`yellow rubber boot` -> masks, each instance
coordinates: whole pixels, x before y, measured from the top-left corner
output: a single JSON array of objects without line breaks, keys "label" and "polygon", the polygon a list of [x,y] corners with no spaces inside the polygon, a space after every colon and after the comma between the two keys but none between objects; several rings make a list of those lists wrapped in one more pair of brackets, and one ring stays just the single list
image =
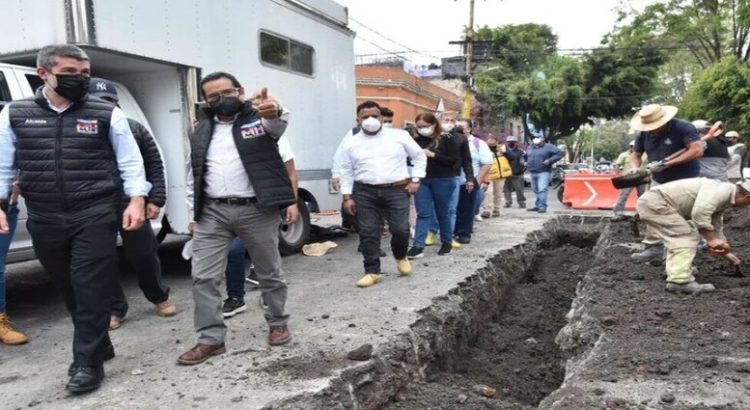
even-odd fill
[{"label": "yellow rubber boot", "polygon": [[6,313],[0,313],[0,340],[3,344],[12,345],[19,345],[28,342],[28,338],[24,334],[17,331],[13,328]]},{"label": "yellow rubber boot", "polygon": [[402,260],[397,260],[397,268],[401,276],[407,276],[411,274],[412,272],[412,267],[410,261],[407,259],[400,259]]},{"label": "yellow rubber boot", "polygon": [[425,240],[425,246],[431,246],[435,245],[437,238],[437,234],[433,232],[429,231],[431,232],[428,232],[426,237]]}]

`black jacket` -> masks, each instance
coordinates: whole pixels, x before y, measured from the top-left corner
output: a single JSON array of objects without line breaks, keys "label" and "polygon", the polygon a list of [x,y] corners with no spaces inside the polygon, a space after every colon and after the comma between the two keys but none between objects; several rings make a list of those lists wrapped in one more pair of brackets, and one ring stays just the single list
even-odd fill
[{"label": "black jacket", "polygon": [[455,177],[457,167],[460,162],[459,153],[459,147],[455,138],[449,134],[443,134],[437,141],[429,137],[420,136],[414,139],[421,148],[430,150],[436,154],[431,158],[427,158],[426,173],[425,178],[434,178]]},{"label": "black jacket", "polygon": [[61,113],[52,110],[39,87],[34,98],[13,101],[8,107],[11,126],[16,137],[16,162],[19,173],[19,184],[31,215],[69,212],[83,210],[99,205],[110,204],[117,208],[122,192],[122,184],[114,151],[109,138],[110,122],[114,106],[103,100],[87,96]]},{"label": "black jacket", "polygon": [[160,153],[159,149],[153,137],[145,127],[137,121],[129,118],[128,121],[132,133],[138,145],[141,155],[143,158],[146,176],[146,180],[152,184],[152,188],[148,196],[148,202],[160,207],[164,207],[166,200],[166,186],[163,162]]},{"label": "black jacket", "polygon": [[[266,131],[261,122],[261,116],[248,102],[242,112],[238,115],[233,124],[233,135],[235,144],[249,179],[255,191],[258,207],[273,207],[284,208],[295,203],[295,197],[290,179],[278,150],[277,140],[281,135],[272,135]],[[191,164],[194,181],[194,219],[197,223],[200,219],[205,198],[204,187],[204,180],[207,152],[212,138],[215,123],[213,117],[209,116],[198,124],[190,137],[191,155]]]},{"label": "black jacket", "polygon": [[513,176],[519,176],[524,174],[526,167],[525,163],[526,161],[526,153],[520,148],[517,147],[512,149],[511,148],[507,148],[505,153],[503,154],[508,160],[511,166]]},{"label": "black jacket", "polygon": [[468,138],[462,133],[452,131],[451,134],[456,141],[459,148],[459,154],[460,160],[458,164],[456,164],[455,171],[455,176],[459,176],[461,170],[463,170],[468,182],[472,182],[476,183],[473,168],[470,148],[468,144]]}]

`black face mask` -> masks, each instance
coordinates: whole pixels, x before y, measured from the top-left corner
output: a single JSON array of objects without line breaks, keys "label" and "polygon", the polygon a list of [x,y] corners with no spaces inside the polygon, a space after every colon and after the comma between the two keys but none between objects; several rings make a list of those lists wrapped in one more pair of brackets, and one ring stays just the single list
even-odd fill
[{"label": "black face mask", "polygon": [[221,96],[219,100],[209,103],[210,108],[214,114],[223,117],[230,117],[235,115],[242,111],[244,106],[244,102],[237,97],[225,97]]},{"label": "black face mask", "polygon": [[66,99],[73,102],[79,101],[87,94],[89,87],[90,77],[78,74],[76,75],[70,75],[56,74],[55,77],[57,81],[57,86],[53,89],[57,94]]},{"label": "black face mask", "polygon": [[515,148],[517,144],[515,143],[508,143],[508,147],[512,149],[514,149]]},{"label": "black face mask", "polygon": [[497,150],[497,146],[489,146],[489,147],[492,152],[496,152]]}]

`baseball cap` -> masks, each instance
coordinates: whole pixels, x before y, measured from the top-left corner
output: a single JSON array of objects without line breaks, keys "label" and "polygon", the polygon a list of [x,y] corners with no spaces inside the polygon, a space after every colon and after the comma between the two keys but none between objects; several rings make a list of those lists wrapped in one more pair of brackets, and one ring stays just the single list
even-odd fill
[{"label": "baseball cap", "polygon": [[517,142],[518,140],[516,136],[511,136],[513,135],[506,137],[506,142]]},{"label": "baseball cap", "polygon": [[89,89],[89,95],[100,98],[105,99],[113,100],[115,103],[119,101],[118,95],[114,83],[110,81],[105,79],[92,77],[90,80]]}]

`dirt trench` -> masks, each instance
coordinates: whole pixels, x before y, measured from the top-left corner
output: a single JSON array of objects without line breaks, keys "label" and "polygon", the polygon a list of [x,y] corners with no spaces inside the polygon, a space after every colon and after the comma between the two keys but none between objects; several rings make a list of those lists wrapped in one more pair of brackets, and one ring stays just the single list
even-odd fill
[{"label": "dirt trench", "polygon": [[[750,409],[750,277],[733,277],[726,263],[702,253],[696,259],[698,281],[716,284],[717,292],[696,297],[670,294],[664,291],[663,266],[635,264],[628,257],[639,240],[636,227],[629,222],[611,223],[606,220],[571,216],[553,219],[540,231],[530,234],[524,244],[497,253],[486,265],[422,312],[409,331],[386,346],[379,346],[372,359],[342,371],[326,389],[267,407],[271,409],[542,409],[546,410],[663,409]],[[743,260],[750,260],[749,212],[733,212],[726,216],[726,234]],[[750,275],[750,268],[744,264],[745,274]]]}]

